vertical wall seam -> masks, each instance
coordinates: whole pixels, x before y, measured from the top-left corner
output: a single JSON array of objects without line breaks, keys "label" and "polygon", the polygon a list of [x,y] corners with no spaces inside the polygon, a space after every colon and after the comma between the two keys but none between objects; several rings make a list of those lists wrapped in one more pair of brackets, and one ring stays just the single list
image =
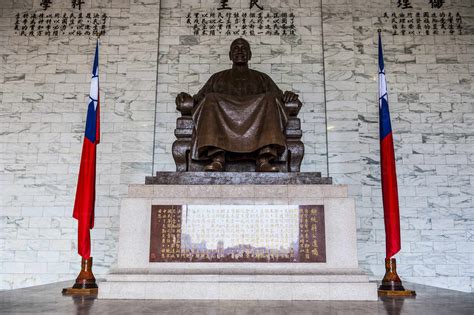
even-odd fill
[{"label": "vertical wall seam", "polygon": [[157,49],[156,54],[157,52],[156,61],[156,66],[155,89],[155,100],[154,108],[153,131],[152,154],[152,161],[151,176],[154,176],[155,172],[155,150],[156,136],[157,120],[156,122],[157,117],[158,97],[157,98],[158,90],[158,79],[159,73],[158,69],[159,65],[159,53],[160,41],[161,9],[161,2],[160,0],[158,18],[157,43]]},{"label": "vertical wall seam", "polygon": [[324,43],[323,10],[323,0],[320,0],[321,12],[321,42],[322,50],[323,84],[323,99],[324,103],[325,123],[325,134],[326,142],[325,140],[326,150],[326,161],[327,173],[327,177],[330,177],[329,164],[329,157],[328,134],[328,115],[327,106],[326,85],[326,81],[325,58],[325,47]]}]

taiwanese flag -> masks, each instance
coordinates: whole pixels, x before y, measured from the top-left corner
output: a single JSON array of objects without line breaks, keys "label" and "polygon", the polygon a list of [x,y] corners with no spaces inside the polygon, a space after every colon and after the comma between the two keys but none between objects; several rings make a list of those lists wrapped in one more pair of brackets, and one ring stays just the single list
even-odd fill
[{"label": "taiwanese flag", "polygon": [[382,45],[380,31],[378,40],[379,80],[379,116],[380,138],[380,153],[381,175],[382,190],[384,213],[385,230],[386,238],[386,258],[390,258],[400,251],[401,246],[400,233],[400,227],[399,208],[397,182],[396,170],[393,140],[390,117],[384,66]]},{"label": "taiwanese flag", "polygon": [[100,138],[100,114],[98,64],[98,51],[99,43],[97,40],[93,66],[91,84],[87,113],[85,133],[76,194],[73,215],[74,218],[78,220],[78,253],[85,259],[90,258],[91,247],[90,236],[90,230],[94,225],[95,190],[96,174],[96,146],[99,142]]}]

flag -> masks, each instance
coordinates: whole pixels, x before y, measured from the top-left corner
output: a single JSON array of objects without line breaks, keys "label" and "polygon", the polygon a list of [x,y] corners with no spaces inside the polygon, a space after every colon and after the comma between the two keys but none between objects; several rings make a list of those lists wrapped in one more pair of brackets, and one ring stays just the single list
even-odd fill
[{"label": "flag", "polygon": [[96,172],[96,146],[100,140],[100,113],[99,90],[98,63],[99,54],[98,53],[99,43],[97,39],[92,74],[89,101],[87,112],[85,132],[76,195],[73,213],[73,217],[78,220],[78,253],[85,259],[90,258],[91,247],[90,236],[90,230],[94,225],[95,190]]},{"label": "flag", "polygon": [[382,191],[384,214],[386,241],[386,258],[390,258],[398,252],[401,248],[399,208],[397,182],[394,148],[389,109],[387,89],[386,85],[382,43],[380,31],[379,33],[378,41],[379,81],[379,117],[380,139],[380,153],[381,175]]}]

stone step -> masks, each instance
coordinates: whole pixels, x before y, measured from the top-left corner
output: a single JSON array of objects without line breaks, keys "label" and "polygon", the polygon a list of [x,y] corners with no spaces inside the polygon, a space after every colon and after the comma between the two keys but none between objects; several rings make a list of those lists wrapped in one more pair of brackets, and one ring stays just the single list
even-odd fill
[{"label": "stone step", "polygon": [[130,275],[122,274],[115,276],[109,275],[107,281],[99,283],[99,299],[165,299],[174,300],[179,299],[194,300],[373,300],[377,300],[377,285],[373,282],[368,282],[366,278],[362,279],[361,275],[337,275],[305,276],[271,275],[273,276],[219,275],[208,276],[202,275]]},{"label": "stone step", "polygon": [[368,277],[364,275],[332,274],[327,274],[313,275],[309,274],[305,275],[288,275],[284,274],[276,275],[233,274],[155,274],[116,274],[112,273],[106,276],[106,282],[122,281],[120,282],[164,282],[175,281],[180,282],[184,281],[195,282],[278,282],[282,283],[291,282],[319,282],[340,283],[344,282],[353,283],[357,283],[368,282]]}]

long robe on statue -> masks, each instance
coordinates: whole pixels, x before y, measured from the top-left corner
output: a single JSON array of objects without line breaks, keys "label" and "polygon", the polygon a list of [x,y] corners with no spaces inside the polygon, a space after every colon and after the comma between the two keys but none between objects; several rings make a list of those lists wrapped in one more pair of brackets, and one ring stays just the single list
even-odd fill
[{"label": "long robe on statue", "polygon": [[193,111],[193,118],[196,127],[193,133],[192,146],[192,159],[207,159],[220,150],[237,153],[251,153],[270,146],[276,149],[279,155],[285,150],[286,142],[283,132],[288,120],[282,100],[282,92],[268,75],[251,69],[240,70],[230,69],[213,74],[205,85],[194,97],[195,107]]}]

